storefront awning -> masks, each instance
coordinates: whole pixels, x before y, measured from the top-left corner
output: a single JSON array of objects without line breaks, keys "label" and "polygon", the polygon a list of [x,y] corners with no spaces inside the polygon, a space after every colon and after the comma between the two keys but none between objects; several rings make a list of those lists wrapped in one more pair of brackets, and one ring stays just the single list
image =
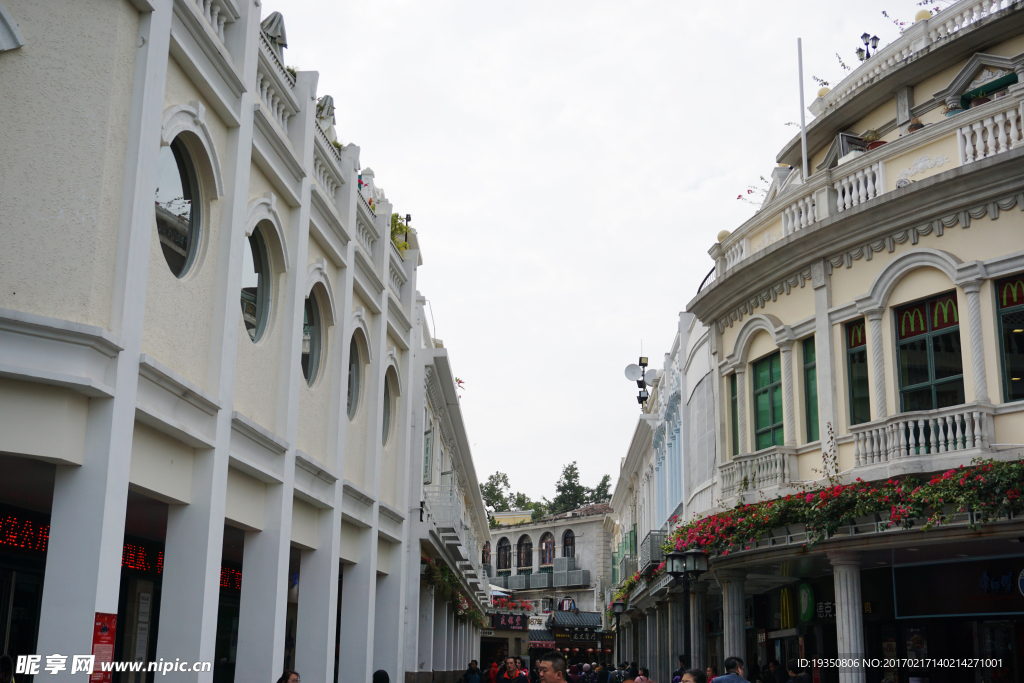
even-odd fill
[{"label": "storefront awning", "polygon": [[552,635],[547,629],[532,629],[529,631],[530,641],[529,649],[536,648],[550,650],[555,648],[556,644]]}]

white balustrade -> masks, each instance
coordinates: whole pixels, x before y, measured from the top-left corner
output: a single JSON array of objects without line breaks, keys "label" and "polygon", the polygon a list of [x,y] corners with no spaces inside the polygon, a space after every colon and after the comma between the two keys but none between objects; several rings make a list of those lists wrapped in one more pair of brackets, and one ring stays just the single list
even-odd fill
[{"label": "white balustrade", "polygon": [[842,212],[867,201],[885,192],[882,162],[877,162],[868,166],[852,172],[834,183],[834,187],[837,193],[837,212]]},{"label": "white balustrade", "polygon": [[222,0],[193,0],[196,6],[207,22],[216,34],[223,44],[225,40],[225,25],[235,21],[235,17],[231,7]]},{"label": "white balustrade", "polygon": [[855,465],[859,467],[908,457],[939,454],[976,449],[985,451],[990,449],[989,436],[992,424],[992,406],[977,404],[967,404],[942,409],[899,414],[883,420],[855,426],[850,430],[854,437],[855,449]]},{"label": "white balustrade", "polygon": [[725,253],[726,269],[731,268],[734,266],[746,256],[745,240],[741,240],[727,249]]},{"label": "white balustrade", "polygon": [[787,235],[800,230],[812,226],[817,220],[817,213],[813,194],[811,194],[796,200],[784,209],[782,213],[783,225],[783,234]]},{"label": "white balustrade", "polygon": [[[1019,146],[1024,132],[1021,122],[1020,108],[1014,103],[1009,103],[1002,110],[970,123],[964,125],[958,129],[958,134],[961,164],[966,164],[978,160],[991,157]],[[966,116],[974,109],[972,108],[957,116]],[[987,109],[988,105],[982,105]]]},{"label": "white balustrade", "polygon": [[752,491],[770,486],[775,486],[794,480],[796,473],[791,471],[790,458],[794,456],[789,448],[776,447],[761,453],[735,456],[732,461],[724,464],[720,467],[720,477],[723,495],[728,496],[740,493],[742,491]]},{"label": "white balustrade", "polygon": [[288,134],[288,123],[294,114],[286,100],[275,88],[274,81],[262,68],[258,68],[256,85],[262,102],[272,118],[278,123],[284,133]]},{"label": "white balustrade", "polygon": [[318,156],[314,160],[314,169],[316,177],[321,186],[327,193],[333,199],[338,188],[339,184],[330,172],[327,165]]},{"label": "white balustrade", "polygon": [[1013,3],[1006,0],[968,0],[954,4],[947,8],[929,20],[929,26],[928,37],[930,43],[947,38],[974,23],[999,11]]}]

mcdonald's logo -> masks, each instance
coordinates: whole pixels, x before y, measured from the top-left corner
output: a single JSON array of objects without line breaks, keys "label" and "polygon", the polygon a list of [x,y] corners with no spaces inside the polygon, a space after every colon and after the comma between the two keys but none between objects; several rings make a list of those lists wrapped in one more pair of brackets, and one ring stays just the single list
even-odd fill
[{"label": "mcdonald's logo", "polygon": [[926,332],[925,321],[920,308],[914,308],[909,310],[904,311],[901,321],[901,329],[900,336],[904,337],[908,336],[907,329],[907,322],[910,321],[910,334],[921,333]]},{"label": "mcdonald's logo", "polygon": [[[1024,297],[1024,280],[1019,279],[1003,283],[1002,306],[1015,305],[1019,303]],[[1008,299],[1012,293],[1012,302]],[[1020,293],[1018,296],[1018,286],[1020,289]]]},{"label": "mcdonald's logo", "polygon": [[938,300],[934,302],[934,314],[933,327],[939,327],[939,313],[942,312],[942,325],[948,325],[951,323],[958,323],[958,315],[956,301],[951,297],[945,300]]},{"label": "mcdonald's logo", "polygon": [[865,325],[863,321],[850,324],[848,333],[849,337],[849,347],[852,348],[866,344],[865,343]]}]

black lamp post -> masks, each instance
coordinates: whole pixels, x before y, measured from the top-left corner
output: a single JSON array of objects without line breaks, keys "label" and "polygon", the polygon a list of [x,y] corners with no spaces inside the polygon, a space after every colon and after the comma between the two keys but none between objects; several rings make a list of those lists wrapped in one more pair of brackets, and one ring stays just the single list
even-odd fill
[{"label": "black lamp post", "polygon": [[860,37],[865,47],[856,49],[856,53],[860,61],[865,61],[871,57],[871,50],[875,48],[876,52],[880,39],[876,36],[872,36],[866,32]]},{"label": "black lamp post", "polygon": [[621,637],[619,629],[620,619],[626,608],[626,604],[621,598],[613,603],[612,609],[616,622],[616,636],[615,640],[616,648],[616,663],[620,659],[621,641]]},{"label": "black lamp post", "polygon": [[703,551],[695,549],[684,551],[674,550],[666,555],[666,570],[675,580],[677,584],[682,580],[683,592],[683,625],[684,641],[683,645],[684,665],[688,667],[691,665],[690,599],[690,583],[708,570],[708,560]]}]

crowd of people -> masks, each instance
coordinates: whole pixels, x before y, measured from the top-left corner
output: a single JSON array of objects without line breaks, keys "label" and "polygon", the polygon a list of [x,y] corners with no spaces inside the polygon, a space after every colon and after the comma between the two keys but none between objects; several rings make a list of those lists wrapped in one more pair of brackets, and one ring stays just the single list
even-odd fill
[{"label": "crowd of people", "polygon": [[[568,665],[563,655],[555,650],[542,656],[528,667],[520,657],[509,657],[492,662],[488,669],[481,671],[476,660],[471,661],[460,683],[654,683],[648,668],[638,666],[636,662],[625,662],[618,665],[610,662],[574,664]],[[740,657],[729,657],[724,661],[725,672],[720,676],[713,665],[703,669],[686,667],[684,655],[678,656],[678,668],[672,673],[672,683],[811,683],[811,676],[799,666],[797,660],[790,660],[784,669],[777,660],[770,660],[762,670],[755,665],[749,669]]]}]

